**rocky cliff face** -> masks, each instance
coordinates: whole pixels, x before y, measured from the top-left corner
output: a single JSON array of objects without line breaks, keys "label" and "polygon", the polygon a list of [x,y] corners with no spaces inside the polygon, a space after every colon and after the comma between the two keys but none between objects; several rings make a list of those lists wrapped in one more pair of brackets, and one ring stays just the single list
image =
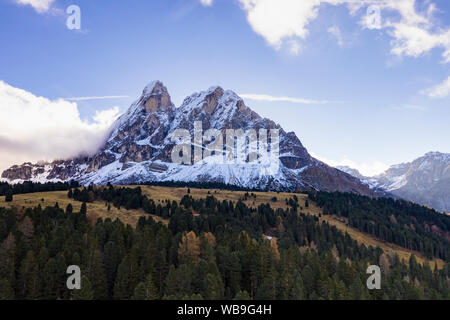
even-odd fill
[{"label": "rocky cliff face", "polygon": [[339,168],[360,179],[374,190],[383,190],[390,193],[395,196],[424,205],[434,208],[439,211],[450,212],[450,154],[435,152],[430,152],[409,163],[404,163],[392,166],[382,174],[372,177],[363,177],[357,170],[348,168]]},{"label": "rocky cliff face", "polygon": [[[369,195],[374,195],[367,185],[363,184],[357,178],[327,165],[311,157],[293,132],[286,133],[279,125],[268,119],[263,118],[246,106],[243,100],[233,92],[219,87],[212,87],[205,91],[193,94],[185,99],[180,107],[176,108],[171,101],[168,91],[161,82],[155,81],[146,86],[141,96],[114,124],[104,145],[93,157],[73,159],[38,165],[27,163],[20,166],[14,166],[2,173],[2,177],[12,182],[19,182],[24,180],[41,181],[63,181],[75,179],[84,184],[105,184],[109,182],[116,184],[133,184],[151,181],[211,181],[267,190],[283,190],[298,191],[307,190],[346,191]],[[246,163],[224,163],[217,160],[220,155],[212,153],[191,165],[173,163],[171,153],[175,145],[174,140],[177,130],[183,129],[195,137],[195,123],[200,124],[204,133],[209,129],[218,129],[225,138],[228,129],[254,130],[258,133],[260,129],[279,129],[279,149],[278,170],[270,174],[264,173],[259,165]],[[209,141],[193,142],[194,147],[206,152]]]}]

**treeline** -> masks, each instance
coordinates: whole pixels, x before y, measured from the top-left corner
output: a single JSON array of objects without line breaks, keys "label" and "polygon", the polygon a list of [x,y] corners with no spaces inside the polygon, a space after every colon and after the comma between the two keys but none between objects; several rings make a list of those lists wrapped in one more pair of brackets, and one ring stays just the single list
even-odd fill
[{"label": "treeline", "polygon": [[61,191],[68,190],[71,188],[75,188],[79,187],[78,181],[73,181],[67,182],[56,182],[38,183],[27,181],[21,183],[15,184],[10,184],[6,182],[0,182],[0,196],[4,196],[9,193],[13,194],[22,194],[38,192],[57,191]]},{"label": "treeline", "polygon": [[363,232],[368,233],[382,240],[393,243],[408,249],[420,252],[428,258],[436,257],[448,261],[450,257],[450,241],[446,240],[450,238],[450,217],[423,206],[400,200],[396,200],[389,198],[382,198],[376,199],[349,193],[339,193],[315,192],[309,194],[309,198],[322,208],[324,214],[334,214],[339,217],[346,217],[349,225]]},{"label": "treeline", "polygon": [[199,182],[191,181],[187,182],[179,181],[150,181],[145,183],[142,185],[157,186],[167,187],[186,188],[209,189],[231,190],[232,191],[263,191],[255,188],[246,188],[235,185],[230,184],[226,184],[218,182]]},{"label": "treeline", "polygon": [[[264,204],[256,208],[249,208],[242,202],[219,201],[213,196],[195,200],[188,194],[179,201],[167,201],[146,209],[148,213],[168,218],[168,225],[156,223],[151,216],[140,218],[135,229],[118,220],[100,219],[94,224],[88,222],[85,205],[80,212],[74,212],[71,204],[65,209],[57,207],[18,209],[0,209],[0,299],[449,299],[448,281],[450,269],[448,264],[441,270],[418,264],[413,256],[407,264],[395,256],[388,256],[379,248],[361,246],[348,235],[325,223],[319,223],[317,217],[301,214],[297,199],[291,198],[288,210],[274,209]],[[154,202],[141,194],[128,188],[96,188],[79,190],[110,203],[125,206],[133,198],[142,200],[141,205]],[[67,265],[79,265],[82,271],[82,289],[71,291],[66,288]],[[368,290],[366,268],[372,264],[379,264],[383,271],[380,290]]]},{"label": "treeline", "polygon": [[87,187],[71,189],[68,192],[68,197],[81,202],[92,202],[100,200],[108,202],[108,205],[112,204],[119,209],[123,206],[126,210],[143,208],[147,213],[151,213],[155,212],[155,206],[154,201],[149,199],[144,195],[143,195],[140,187],[134,188],[120,187],[115,189],[110,183],[105,187],[95,187],[91,185]]}]

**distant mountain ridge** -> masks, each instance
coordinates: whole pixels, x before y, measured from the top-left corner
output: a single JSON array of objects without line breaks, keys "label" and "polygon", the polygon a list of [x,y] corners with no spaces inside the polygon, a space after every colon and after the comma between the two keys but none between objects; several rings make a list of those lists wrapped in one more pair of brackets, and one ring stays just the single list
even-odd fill
[{"label": "distant mountain ridge", "polygon": [[383,173],[373,177],[366,177],[362,175],[355,169],[347,167],[337,167],[338,169],[354,176],[361,180],[373,190],[383,190],[401,198],[434,208],[439,211],[450,212],[450,153],[430,152],[418,158],[411,162],[394,165]]},{"label": "distant mountain ridge", "polygon": [[[357,178],[329,166],[311,156],[293,132],[285,132],[280,126],[269,119],[263,118],[246,106],[242,98],[232,91],[215,86],[201,92],[192,94],[185,99],[180,107],[175,107],[165,86],[159,81],[154,81],[144,88],[142,94],[114,124],[104,145],[94,156],[56,161],[49,163],[16,165],[2,172],[2,178],[12,183],[28,180],[42,182],[76,180],[85,185],[92,184],[135,184],[154,181],[178,181],[217,182],[255,189],[279,191],[298,191],[313,190],[350,192],[373,196],[374,192]],[[271,175],[262,174],[259,165],[215,163],[210,156],[192,165],[182,165],[171,162],[171,152],[174,146],[172,139],[177,129],[187,129],[193,137],[195,121],[201,122],[204,131],[213,128],[223,132],[227,129],[257,130],[264,129],[279,129],[279,171]],[[205,143],[200,147],[205,150]]]}]

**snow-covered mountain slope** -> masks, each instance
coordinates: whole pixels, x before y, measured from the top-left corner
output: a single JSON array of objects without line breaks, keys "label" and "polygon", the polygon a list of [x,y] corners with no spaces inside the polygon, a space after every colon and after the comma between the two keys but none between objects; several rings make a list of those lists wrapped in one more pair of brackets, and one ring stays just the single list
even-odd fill
[{"label": "snow-covered mountain slope", "polygon": [[435,152],[429,152],[423,156],[409,163],[404,163],[392,166],[388,170],[381,174],[373,177],[364,177],[355,169],[339,167],[339,169],[344,171],[360,179],[369,186],[372,190],[384,190],[398,197],[434,208],[439,211],[450,212],[450,154]]},{"label": "snow-covered mountain slope", "polygon": [[[309,190],[344,191],[370,195],[375,195],[367,186],[352,176],[329,166],[311,157],[293,132],[286,133],[279,125],[268,119],[263,118],[246,106],[243,100],[232,91],[215,86],[186,98],[180,107],[176,108],[172,102],[168,91],[160,81],[154,81],[144,88],[142,95],[113,125],[103,147],[93,157],[82,157],[39,165],[27,163],[20,166],[14,166],[3,172],[1,177],[13,183],[28,180],[39,182],[76,179],[83,184],[105,184],[109,182],[116,184],[133,184],[154,181],[181,181],[218,182],[236,185],[243,187],[270,190],[287,190],[296,191]],[[269,174],[259,164],[243,163],[224,163],[223,156],[212,153],[200,161],[192,161],[193,165],[176,164],[172,160],[171,154],[175,144],[173,139],[177,136],[179,130],[183,129],[193,137],[196,135],[194,123],[201,124],[204,133],[209,129],[217,129],[225,138],[228,129],[254,130],[259,133],[261,129],[279,129],[279,156],[276,163],[278,170]],[[212,141],[198,141],[193,140],[191,145],[204,151]]]},{"label": "snow-covered mountain slope", "polygon": [[366,177],[363,176],[357,169],[351,168],[347,166],[336,166],[336,168],[359,179],[364,180]]}]

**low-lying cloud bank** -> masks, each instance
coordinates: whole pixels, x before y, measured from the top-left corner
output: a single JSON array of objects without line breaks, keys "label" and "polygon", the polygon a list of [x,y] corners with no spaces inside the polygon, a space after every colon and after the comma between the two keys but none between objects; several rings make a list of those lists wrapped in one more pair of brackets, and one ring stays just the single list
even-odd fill
[{"label": "low-lying cloud bank", "polygon": [[312,153],[312,156],[321,161],[333,167],[344,166],[354,169],[358,170],[362,175],[369,177],[375,176],[384,172],[390,167],[389,165],[379,161],[367,162],[357,162],[347,158],[346,157],[339,160],[333,160],[322,157],[316,154]]},{"label": "low-lying cloud bank", "polygon": [[105,111],[96,112],[92,122],[81,119],[77,103],[67,101],[63,99],[51,100],[44,97],[39,97],[29,92],[12,86],[0,80],[0,172],[14,164],[20,164],[24,162],[51,161],[57,159],[64,159],[76,156],[80,154],[93,154],[100,148],[106,137],[108,130],[119,114],[119,107],[114,107]]}]

